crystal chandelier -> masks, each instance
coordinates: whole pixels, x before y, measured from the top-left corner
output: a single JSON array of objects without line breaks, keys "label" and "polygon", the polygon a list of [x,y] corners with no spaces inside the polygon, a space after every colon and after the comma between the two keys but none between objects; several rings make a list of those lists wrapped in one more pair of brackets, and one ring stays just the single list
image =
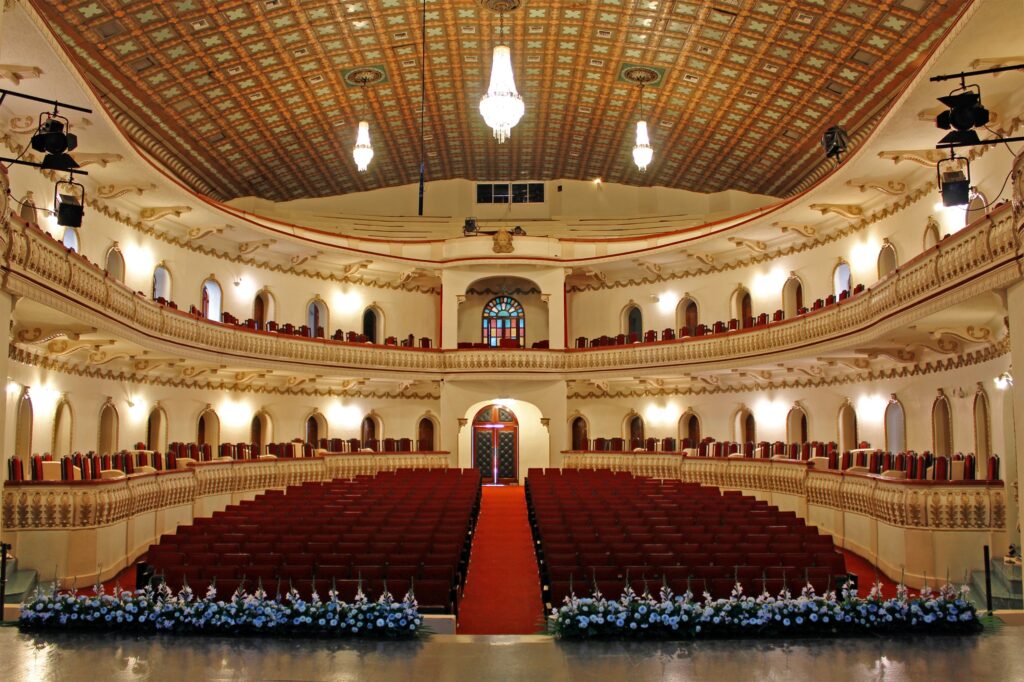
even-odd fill
[{"label": "crystal chandelier", "polygon": [[[494,137],[501,143],[508,139],[512,128],[520,121],[525,111],[525,105],[516,88],[512,68],[510,47],[506,45],[498,45],[494,48],[490,81],[487,93],[481,100],[479,110],[487,125],[492,128]],[[500,31],[503,35],[503,14],[499,14],[502,20]]]},{"label": "crystal chandelier", "polygon": [[636,142],[632,152],[634,161],[640,171],[644,172],[653,158],[653,150],[651,146],[648,132],[647,123],[643,115],[643,82],[640,85],[640,119],[637,123],[636,134]]},{"label": "crystal chandelier", "polygon": [[374,152],[370,142],[369,130],[367,121],[360,121],[358,125],[357,139],[353,151],[353,157],[359,171],[366,171],[370,162],[374,156]]}]

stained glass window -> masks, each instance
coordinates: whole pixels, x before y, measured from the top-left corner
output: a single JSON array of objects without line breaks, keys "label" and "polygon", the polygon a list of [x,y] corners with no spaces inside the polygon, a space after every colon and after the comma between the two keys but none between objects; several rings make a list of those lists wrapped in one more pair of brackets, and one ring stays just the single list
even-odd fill
[{"label": "stained glass window", "polygon": [[525,316],[521,304],[513,298],[506,296],[500,296],[491,300],[484,306],[482,318],[482,339],[488,346],[495,347],[501,346],[503,338],[514,341],[516,346],[523,347],[525,337]]}]

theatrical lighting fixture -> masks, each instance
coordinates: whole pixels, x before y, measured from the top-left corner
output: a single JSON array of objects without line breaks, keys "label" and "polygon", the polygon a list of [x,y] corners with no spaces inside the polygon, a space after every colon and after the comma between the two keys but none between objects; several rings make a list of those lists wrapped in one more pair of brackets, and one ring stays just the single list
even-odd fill
[{"label": "theatrical lighting fixture", "polygon": [[970,169],[969,160],[964,157],[951,155],[950,158],[938,162],[936,168],[939,188],[942,199],[943,207],[965,206],[969,204],[971,187],[970,180]]},{"label": "theatrical lighting fixture", "polygon": [[824,132],[821,142],[827,158],[836,158],[837,164],[841,162],[841,156],[847,152],[849,148],[849,140],[846,130],[839,126],[832,126]]},{"label": "theatrical lighting fixture", "polygon": [[999,390],[1006,390],[1014,385],[1013,376],[1008,372],[1004,371],[994,378],[994,385]]},{"label": "theatrical lighting fixture", "polygon": [[370,162],[375,155],[370,142],[369,130],[367,121],[360,121],[358,125],[357,139],[353,151],[353,157],[359,171],[366,171]]},{"label": "theatrical lighting fixture", "polygon": [[476,234],[478,231],[478,226],[475,217],[466,217],[464,223],[464,229],[463,227],[464,236],[468,236]]},{"label": "theatrical lighting fixture", "polygon": [[36,132],[32,137],[30,143],[33,150],[44,154],[42,168],[50,170],[69,171],[78,167],[77,162],[66,152],[73,151],[77,146],[77,136],[69,132],[70,124],[66,118],[55,113],[44,113],[40,114],[40,122]]},{"label": "theatrical lighting fixture", "polygon": [[76,228],[81,226],[84,213],[85,189],[83,185],[74,181],[72,176],[71,180],[55,182],[54,211],[58,225],[65,227],[71,227]]},{"label": "theatrical lighting fixture", "polygon": [[949,145],[973,145],[981,143],[975,128],[987,125],[990,119],[989,111],[982,106],[981,102],[980,87],[972,85],[937,99],[948,108],[936,117],[936,124],[938,128],[951,131],[939,141],[938,146]]},{"label": "theatrical lighting fixture", "polygon": [[644,172],[653,159],[653,148],[651,147],[647,124],[643,112],[643,92],[644,82],[639,83],[640,95],[640,120],[637,121],[636,132],[636,142],[632,152],[634,161],[641,173]]},{"label": "theatrical lighting fixture", "polygon": [[[510,46],[498,44],[494,47],[490,80],[487,92],[480,101],[479,110],[486,123],[493,131],[493,135],[501,144],[509,138],[512,127],[518,124],[525,112],[525,105],[516,88],[512,67]],[[503,12],[498,12],[501,20],[499,40],[503,38]]]}]

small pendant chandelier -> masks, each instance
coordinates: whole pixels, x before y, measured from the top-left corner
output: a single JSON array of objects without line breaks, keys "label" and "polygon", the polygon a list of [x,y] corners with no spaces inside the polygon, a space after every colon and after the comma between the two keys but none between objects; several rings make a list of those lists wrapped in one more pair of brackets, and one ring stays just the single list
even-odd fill
[{"label": "small pendant chandelier", "polygon": [[[479,110],[487,125],[492,128],[494,136],[500,144],[509,138],[512,127],[518,124],[525,112],[525,105],[516,88],[512,67],[510,46],[498,44],[494,48],[490,81],[487,93],[480,101]],[[499,41],[503,36],[503,12],[498,12],[501,20]]]},{"label": "small pendant chandelier", "polygon": [[366,171],[374,155],[370,140],[368,122],[366,121],[360,121],[358,125],[357,139],[353,151],[353,157],[359,172]]},{"label": "small pendant chandelier", "polygon": [[634,161],[641,173],[644,172],[653,159],[653,149],[650,144],[649,134],[646,121],[643,114],[643,90],[644,84],[640,82],[640,120],[637,121],[636,134],[636,142],[632,152]]}]

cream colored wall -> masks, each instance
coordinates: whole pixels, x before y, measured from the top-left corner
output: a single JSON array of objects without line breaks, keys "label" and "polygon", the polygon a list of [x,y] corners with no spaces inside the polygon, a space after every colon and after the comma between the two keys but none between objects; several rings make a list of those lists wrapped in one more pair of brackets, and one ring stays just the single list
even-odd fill
[{"label": "cream colored wall", "polygon": [[220,419],[220,442],[249,442],[251,418],[259,410],[265,410],[272,420],[274,442],[304,437],[306,419],[316,407],[326,417],[330,437],[359,437],[361,420],[372,410],[379,416],[383,424],[381,437],[416,438],[419,419],[426,414],[437,415],[440,406],[434,401],[276,395],[131,384],[125,382],[68,375],[11,361],[7,394],[7,411],[4,458],[14,452],[15,406],[22,387],[28,385],[33,407],[33,453],[50,452],[56,406],[63,393],[73,410],[72,449],[78,451],[95,450],[98,443],[100,410],[109,395],[119,415],[118,447],[128,448],[138,441],[145,441],[148,415],[157,402],[167,412],[169,441],[195,442],[198,417],[209,402]]},{"label": "cream colored wall", "polygon": [[[566,436],[566,384],[562,381],[505,381],[499,382],[446,380],[442,383],[440,423],[444,442],[459,444],[452,456],[453,466],[472,467],[471,420],[482,407],[501,399],[516,415],[519,422],[519,476],[522,481],[530,467],[560,466],[562,443]],[[460,418],[468,422],[462,427],[459,423]],[[541,418],[550,420],[546,426],[542,423]]]},{"label": "cream colored wall", "polygon": [[[539,220],[569,216],[573,218],[631,218],[666,215],[702,218],[709,216],[737,214],[776,202],[775,198],[730,190],[711,194],[706,194],[664,187],[647,187],[564,179],[545,181],[545,202],[532,204],[476,204],[476,181],[453,179],[426,183],[424,197],[424,215],[447,217],[460,224],[467,217],[473,216],[481,220]],[[302,220],[304,214],[324,215],[413,216],[418,213],[418,185],[412,184],[333,197],[297,200],[278,204],[250,197],[231,201],[230,205],[255,213],[285,220]],[[514,179],[514,183],[539,181]],[[504,179],[493,179],[492,182],[509,182]]]},{"label": "cream colored wall", "polygon": [[[221,286],[224,310],[243,320],[252,316],[254,296],[266,287],[275,299],[275,320],[279,323],[306,324],[306,304],[319,294],[328,307],[328,320],[325,328],[328,336],[337,328],[362,333],[362,313],[368,306],[375,305],[384,313],[384,335],[427,337],[437,340],[438,295],[430,293],[413,292],[325,280],[262,268],[186,249],[146,235],[87,208],[79,236],[82,255],[103,268],[110,246],[117,242],[126,262],[125,285],[131,289],[151,297],[153,268],[163,260],[172,276],[172,298],[181,310],[187,311],[190,305],[201,306],[201,285],[212,273]],[[50,208],[54,186],[32,169],[16,167],[10,170],[12,193],[19,200],[31,189],[38,205]],[[40,214],[40,224],[59,240],[64,230]]]}]

